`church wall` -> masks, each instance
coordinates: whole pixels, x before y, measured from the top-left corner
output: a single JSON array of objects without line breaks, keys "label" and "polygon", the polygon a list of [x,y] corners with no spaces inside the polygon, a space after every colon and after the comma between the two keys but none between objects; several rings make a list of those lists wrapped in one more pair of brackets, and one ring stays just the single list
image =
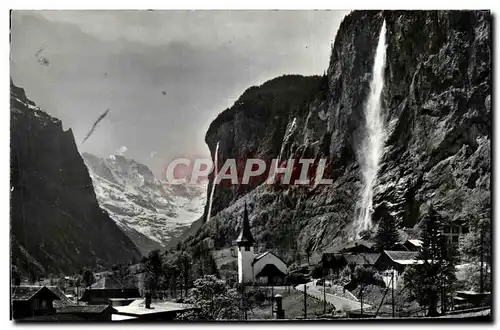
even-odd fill
[{"label": "church wall", "polygon": [[248,252],[244,246],[238,248],[238,282],[247,284],[248,283],[253,283],[254,277],[252,263],[255,257],[253,247],[250,247]]}]

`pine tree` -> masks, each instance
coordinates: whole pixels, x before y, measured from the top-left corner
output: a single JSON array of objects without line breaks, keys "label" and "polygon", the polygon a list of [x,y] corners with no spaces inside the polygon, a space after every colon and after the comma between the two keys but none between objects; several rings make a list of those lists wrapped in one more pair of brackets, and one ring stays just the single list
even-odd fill
[{"label": "pine tree", "polygon": [[400,240],[400,235],[398,230],[398,226],[397,222],[395,218],[390,216],[383,219],[379,222],[379,226],[375,238],[378,250],[382,251],[383,250],[389,250],[393,248]]},{"label": "pine tree", "polygon": [[421,235],[422,244],[422,248],[417,257],[418,263],[408,267],[404,277],[405,285],[409,290],[412,296],[422,306],[428,306],[428,316],[434,316],[438,314],[438,305],[439,301],[444,305],[447,299],[446,298],[453,289],[453,285],[456,280],[455,273],[455,254],[452,248],[448,246],[444,235],[442,235],[442,218],[431,206],[427,215],[423,220],[424,227]]}]

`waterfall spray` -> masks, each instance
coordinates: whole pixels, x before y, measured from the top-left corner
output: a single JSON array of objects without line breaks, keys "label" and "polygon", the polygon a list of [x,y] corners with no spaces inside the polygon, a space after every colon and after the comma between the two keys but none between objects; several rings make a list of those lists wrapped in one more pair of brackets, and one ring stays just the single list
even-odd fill
[{"label": "waterfall spray", "polygon": [[210,194],[209,199],[209,204],[208,211],[206,217],[206,221],[204,222],[208,222],[210,218],[211,214],[212,205],[214,193],[215,191],[216,181],[218,174],[218,160],[219,140],[216,145],[214,156],[214,167],[213,171],[214,175]]},{"label": "waterfall spray", "polygon": [[357,217],[355,225],[356,235],[357,237],[362,230],[370,229],[372,225],[371,218],[372,214],[373,190],[376,180],[380,161],[382,157],[385,140],[384,121],[382,110],[381,97],[384,84],[384,73],[386,58],[386,23],[384,19],[379,36],[372,73],[372,80],[370,84],[370,90],[364,111],[365,119],[365,134],[358,156],[362,178],[363,187],[361,193],[361,199],[357,208]]}]

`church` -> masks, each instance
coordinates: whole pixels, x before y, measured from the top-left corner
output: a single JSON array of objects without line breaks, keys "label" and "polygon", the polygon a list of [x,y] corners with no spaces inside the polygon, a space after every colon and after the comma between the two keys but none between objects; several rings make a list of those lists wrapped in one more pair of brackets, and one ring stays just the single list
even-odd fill
[{"label": "church", "polygon": [[271,251],[267,251],[259,254],[254,254],[254,245],[255,241],[251,231],[246,202],[245,204],[241,231],[236,241],[238,250],[238,282],[241,284],[252,284],[256,283],[268,285],[279,285],[284,284],[285,277],[288,272],[288,268],[285,262]]}]

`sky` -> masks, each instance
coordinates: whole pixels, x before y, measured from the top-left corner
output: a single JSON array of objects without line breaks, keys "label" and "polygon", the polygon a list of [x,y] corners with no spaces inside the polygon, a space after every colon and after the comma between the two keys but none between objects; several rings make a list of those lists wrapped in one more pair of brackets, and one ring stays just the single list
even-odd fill
[{"label": "sky", "polygon": [[[160,179],[169,161],[178,157],[210,157],[204,140],[205,134],[212,120],[221,112],[231,106],[246,89],[283,74],[322,75],[328,66],[332,43],[342,19],[349,12],[343,11],[192,11],[13,11],[11,17],[11,78],[16,85],[25,89],[27,96],[46,112],[62,120],[64,129],[71,128],[80,152],[88,152],[104,158],[112,154],[120,154],[148,165]],[[109,112],[86,142],[81,143],[95,121],[107,108]],[[41,65],[35,54],[42,49],[39,54],[49,61],[49,65]]]}]

